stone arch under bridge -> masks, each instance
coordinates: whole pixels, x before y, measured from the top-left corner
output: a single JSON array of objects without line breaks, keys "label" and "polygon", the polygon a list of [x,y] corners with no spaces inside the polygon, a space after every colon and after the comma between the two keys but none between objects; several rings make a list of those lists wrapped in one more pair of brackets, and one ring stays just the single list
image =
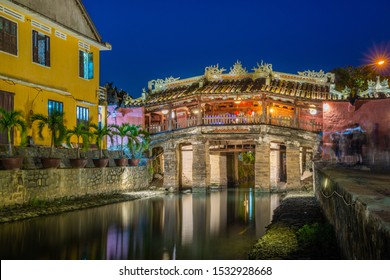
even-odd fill
[{"label": "stone arch under bridge", "polygon": [[270,192],[291,189],[300,189],[302,176],[310,168],[314,152],[318,146],[316,133],[302,130],[266,125],[248,126],[242,125],[234,127],[221,127],[205,126],[189,128],[152,135],[151,147],[161,147],[163,158],[164,187],[177,190],[190,188],[194,191],[205,191],[212,187],[227,187],[231,178],[235,179],[237,154],[244,151],[253,151],[255,155],[254,172],[254,186],[256,190]]}]

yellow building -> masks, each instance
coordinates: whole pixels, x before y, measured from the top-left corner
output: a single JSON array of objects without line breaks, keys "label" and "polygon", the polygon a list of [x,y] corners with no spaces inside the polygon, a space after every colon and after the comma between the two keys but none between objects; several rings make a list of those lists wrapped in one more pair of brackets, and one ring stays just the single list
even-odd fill
[{"label": "yellow building", "polygon": [[[39,113],[46,115],[55,109],[65,112],[66,127],[71,128],[79,121],[90,120],[93,124],[105,120],[105,108],[99,105],[99,75],[100,51],[112,49],[108,43],[104,43],[80,0],[42,0],[38,1],[22,0],[0,0],[0,106],[8,110],[22,110],[27,120],[32,114]],[[42,140],[37,137],[37,128],[33,126],[27,133],[33,137],[35,144],[50,145],[49,136]],[[0,137],[0,144],[5,144],[6,140],[3,133]],[[20,143],[20,138],[16,134],[15,145]]]}]

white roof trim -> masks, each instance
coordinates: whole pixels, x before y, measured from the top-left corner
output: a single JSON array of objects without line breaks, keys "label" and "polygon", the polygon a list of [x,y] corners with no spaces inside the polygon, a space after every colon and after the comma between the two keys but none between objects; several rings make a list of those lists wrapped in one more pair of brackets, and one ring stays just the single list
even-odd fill
[{"label": "white roof trim", "polygon": [[58,30],[55,30],[55,36],[61,39],[66,40],[67,40],[67,35],[64,33]]},{"label": "white roof trim", "polygon": [[80,103],[84,104],[85,105],[92,106],[96,106],[97,104],[98,103],[93,103],[83,100],[76,99],[77,102]]},{"label": "white roof trim", "polygon": [[13,78],[3,75],[0,74],[0,79],[5,81],[12,82],[16,84],[18,84],[30,87],[52,92],[62,95],[67,96],[71,96],[71,93],[67,91],[51,87],[46,86],[39,84],[34,83],[26,81],[21,79]]},{"label": "white roof trim", "polygon": [[84,49],[88,51],[90,51],[90,45],[83,42],[84,41],[79,41],[78,44],[79,47]]},{"label": "white roof trim", "polygon": [[0,12],[4,13],[4,14],[9,16],[20,21],[24,22],[25,20],[25,16],[17,12],[2,5],[0,5]]},{"label": "white roof trim", "polygon": [[74,31],[46,18],[35,12],[31,10],[26,9],[14,3],[8,1],[0,0],[0,3],[3,3],[7,5],[16,10],[18,10],[27,15],[33,18],[37,19],[44,24],[51,26],[53,28],[72,36],[89,44],[99,49],[100,50],[111,50],[112,48],[110,44],[108,43],[100,43],[84,35],[82,35]]},{"label": "white roof trim", "polygon": [[52,28],[46,25],[40,23],[40,22],[33,20],[31,20],[31,24],[32,26],[41,30],[50,34],[51,34]]}]

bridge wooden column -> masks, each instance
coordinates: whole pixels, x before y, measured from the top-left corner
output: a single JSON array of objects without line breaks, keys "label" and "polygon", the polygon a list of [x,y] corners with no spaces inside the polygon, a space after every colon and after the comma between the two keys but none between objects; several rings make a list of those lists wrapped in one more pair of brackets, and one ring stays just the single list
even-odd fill
[{"label": "bridge wooden column", "polygon": [[171,188],[171,187],[176,190],[178,189],[179,185],[179,169],[178,167],[180,163],[179,160],[180,159],[178,150],[177,146],[174,142],[173,140],[166,142],[163,147],[164,151],[164,176],[163,187],[167,189]]},{"label": "bridge wooden column", "polygon": [[286,158],[287,180],[287,188],[290,189],[297,189],[301,187],[300,180],[301,176],[300,171],[300,151],[299,146],[292,144],[288,144],[286,147]]},{"label": "bridge wooden column", "polygon": [[192,170],[193,178],[193,186],[192,188],[193,192],[202,191],[206,191],[210,184],[210,167],[209,146],[209,142],[197,141],[192,143],[193,151],[193,167],[192,165],[193,171]]},{"label": "bridge wooden column", "polygon": [[295,104],[294,110],[293,123],[293,127],[297,128],[299,127],[300,119],[299,117],[300,113],[300,107],[299,107],[296,105]]},{"label": "bridge wooden column", "polygon": [[270,144],[265,142],[258,142],[256,143],[255,152],[255,189],[258,190],[268,192],[270,191]]}]

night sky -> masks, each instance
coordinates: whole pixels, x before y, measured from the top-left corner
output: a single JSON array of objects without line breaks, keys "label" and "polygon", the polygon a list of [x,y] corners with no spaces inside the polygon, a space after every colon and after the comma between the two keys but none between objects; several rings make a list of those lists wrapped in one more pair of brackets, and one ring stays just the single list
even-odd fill
[{"label": "night sky", "polygon": [[206,66],[218,64],[228,70],[238,59],[249,72],[260,61],[273,64],[274,71],[293,73],[306,70],[328,71],[334,68],[351,65],[356,66],[367,64],[378,54],[386,55],[390,50],[390,1],[381,0],[361,1],[340,0],[314,1],[297,0],[293,1],[283,0],[276,1],[246,0],[205,1],[182,0],[150,1],[118,0],[107,1],[99,0],[82,0],[103,39],[112,45],[112,51],[101,51],[101,68],[100,85],[110,82],[138,98],[149,80],[173,76],[183,78],[202,75]]}]

